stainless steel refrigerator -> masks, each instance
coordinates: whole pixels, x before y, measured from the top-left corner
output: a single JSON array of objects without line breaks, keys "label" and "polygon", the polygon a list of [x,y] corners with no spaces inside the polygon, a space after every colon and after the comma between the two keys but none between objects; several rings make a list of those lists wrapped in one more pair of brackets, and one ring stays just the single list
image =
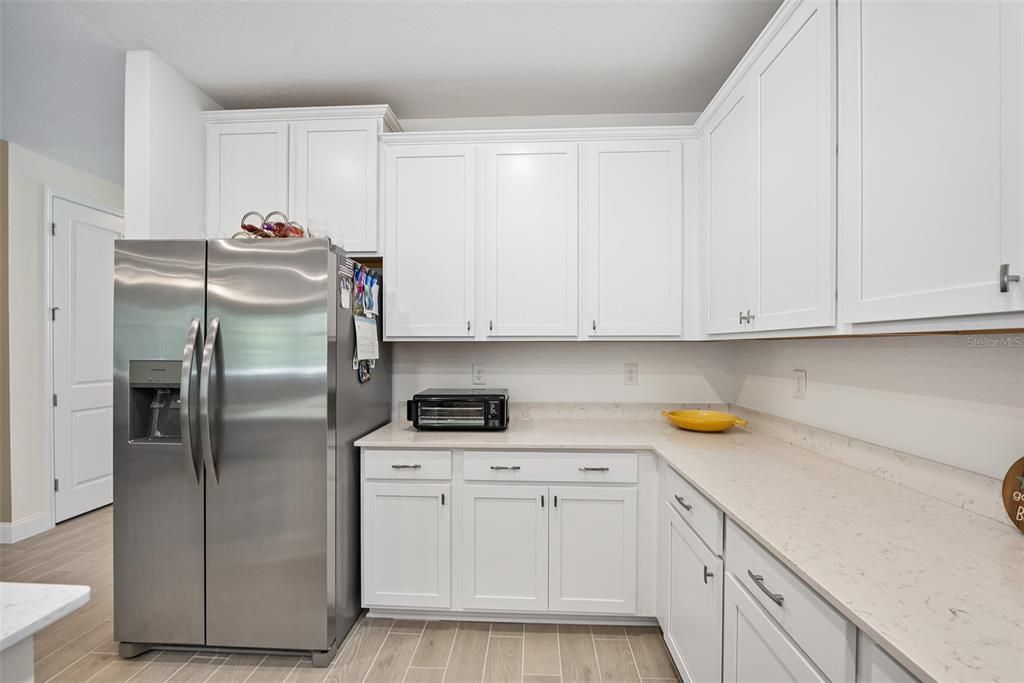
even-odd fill
[{"label": "stainless steel refrigerator", "polygon": [[255,239],[247,240],[121,240],[115,247],[114,388],[114,634],[123,656],[133,656],[154,646],[175,646],[308,651],[317,665],[327,664],[359,614],[359,459],[353,441],[389,420],[391,398],[388,349],[383,343],[369,382],[361,383],[352,365],[355,336],[351,308],[345,306],[339,281],[346,257],[326,239]]}]

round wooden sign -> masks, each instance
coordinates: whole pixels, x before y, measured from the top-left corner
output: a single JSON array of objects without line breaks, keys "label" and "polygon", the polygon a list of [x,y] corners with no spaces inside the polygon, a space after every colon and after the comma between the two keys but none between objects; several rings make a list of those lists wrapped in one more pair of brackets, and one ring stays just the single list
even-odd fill
[{"label": "round wooden sign", "polygon": [[1002,492],[1005,508],[1011,520],[1022,533],[1024,533],[1024,456],[1010,467],[1003,482]]}]

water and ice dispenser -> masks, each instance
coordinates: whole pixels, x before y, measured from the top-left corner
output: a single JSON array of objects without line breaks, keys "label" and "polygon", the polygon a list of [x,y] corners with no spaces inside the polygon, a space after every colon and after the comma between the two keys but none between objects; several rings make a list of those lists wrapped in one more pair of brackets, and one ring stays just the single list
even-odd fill
[{"label": "water and ice dispenser", "polygon": [[129,440],[134,443],[181,443],[181,383],[182,361],[132,360],[129,365],[129,381],[131,400],[129,427]]}]

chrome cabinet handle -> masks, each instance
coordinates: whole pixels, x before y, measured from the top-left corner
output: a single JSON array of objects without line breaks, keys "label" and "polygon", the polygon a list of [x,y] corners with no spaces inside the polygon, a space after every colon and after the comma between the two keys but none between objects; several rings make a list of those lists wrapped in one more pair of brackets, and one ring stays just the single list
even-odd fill
[{"label": "chrome cabinet handle", "polygon": [[404,469],[420,469],[422,465],[418,464],[394,464],[390,467],[397,470]]},{"label": "chrome cabinet handle", "polygon": [[191,477],[200,486],[199,473],[193,450],[191,403],[192,376],[194,369],[194,362],[201,345],[200,335],[201,325],[199,318],[192,318],[186,337],[183,355],[179,396],[181,397],[180,410],[181,439],[186,460],[186,465]]},{"label": "chrome cabinet handle", "polygon": [[208,325],[208,334],[204,349],[200,377],[199,406],[199,417],[200,435],[204,459],[206,466],[213,478],[215,483],[219,483],[219,478],[213,446],[210,424],[210,403],[209,394],[213,363],[219,334],[220,322],[219,318],[213,318]]},{"label": "chrome cabinet handle", "polygon": [[746,321],[748,324],[752,322],[755,318],[755,315],[751,313],[751,312],[748,308],[746,316]]},{"label": "chrome cabinet handle", "polygon": [[579,468],[579,471],[584,472],[605,472],[609,471],[610,467],[600,467],[584,466]]},{"label": "chrome cabinet handle", "polygon": [[493,465],[489,468],[494,471],[517,471],[521,469],[521,467],[517,465],[513,466]]},{"label": "chrome cabinet handle", "polygon": [[708,568],[705,564],[704,568],[703,573],[704,584],[708,584],[708,579],[713,577],[716,575],[713,573],[708,571]]},{"label": "chrome cabinet handle", "polygon": [[596,319],[593,319],[592,322],[592,331],[595,331],[596,333]]},{"label": "chrome cabinet handle", "polygon": [[471,329],[471,321],[468,321],[467,319],[467,326],[466,328],[468,333]]},{"label": "chrome cabinet handle", "polygon": [[692,504],[688,504],[683,497],[679,495],[675,495],[674,497],[677,502],[682,507],[687,511],[691,511],[693,507]]},{"label": "chrome cabinet handle", "polygon": [[742,310],[738,312],[738,321],[740,325],[744,324],[745,320]]},{"label": "chrome cabinet handle", "polygon": [[760,589],[760,590],[779,606],[783,605],[784,598],[783,595],[770,591],[764,584],[764,579],[763,575],[755,574],[750,570],[748,569],[748,575]]},{"label": "chrome cabinet handle", "polygon": [[1002,264],[1000,267],[1000,273],[999,277],[1000,285],[1000,293],[1008,293],[1010,283],[1015,283],[1020,282],[1021,276],[1017,274],[1010,274],[1009,269],[1011,264]]},{"label": "chrome cabinet handle", "polygon": [[490,320],[489,323],[489,331],[493,332],[493,320]]}]

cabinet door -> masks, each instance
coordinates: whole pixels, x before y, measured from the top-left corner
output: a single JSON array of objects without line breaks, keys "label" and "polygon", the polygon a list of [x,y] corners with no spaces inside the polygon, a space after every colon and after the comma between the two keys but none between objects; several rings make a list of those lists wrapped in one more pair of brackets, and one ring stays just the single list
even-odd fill
[{"label": "cabinet door", "polygon": [[207,236],[212,237],[229,237],[239,231],[241,218],[249,211],[257,211],[264,215],[276,209],[288,213],[288,124],[279,122],[207,123]]},{"label": "cabinet door", "polygon": [[823,683],[827,681],[794,643],[783,633],[779,627],[731,573],[726,573],[724,599],[723,681],[730,683],[740,681],[806,682],[810,681]]},{"label": "cabinet door", "polygon": [[757,301],[753,329],[768,330],[834,325],[835,319],[835,84],[834,2],[805,2],[794,13],[754,68],[758,95],[759,194]]},{"label": "cabinet door", "polygon": [[857,646],[856,683],[916,683],[917,679],[908,672],[887,653],[862,632],[858,632]]},{"label": "cabinet door", "polygon": [[669,646],[675,656],[684,681],[719,681],[722,675],[722,609],[724,577],[722,560],[712,553],[667,501],[662,508],[662,541],[665,545],[668,577],[665,583],[668,593],[663,599],[667,604],[664,631]]},{"label": "cabinet door", "polygon": [[475,206],[475,148],[471,144],[386,147],[385,232],[388,267],[384,269],[385,285],[385,332],[390,337],[472,337],[474,313]]},{"label": "cabinet door", "polygon": [[586,260],[586,298],[588,315],[583,322],[587,336],[674,336],[682,334],[682,144],[677,141],[622,141],[585,145],[584,232]]},{"label": "cabinet door", "polygon": [[756,310],[757,226],[757,166],[755,136],[755,96],[750,85],[741,87],[724,106],[725,113],[712,126],[706,140],[708,176],[708,333],[738,332],[747,329],[739,317]]},{"label": "cabinet door", "polygon": [[373,120],[300,121],[291,125],[292,169],[292,218],[300,222],[316,237],[327,236],[348,252],[373,252],[377,251],[378,153],[378,120]]},{"label": "cabinet door", "polygon": [[451,576],[451,553],[450,484],[411,483],[407,484],[365,482],[363,486],[362,515],[362,589],[364,605],[418,608],[450,608]]},{"label": "cabinet door", "polygon": [[491,336],[576,336],[578,332],[577,310],[578,162],[576,144],[488,145],[486,152],[486,281],[488,325],[487,334]]},{"label": "cabinet door", "polygon": [[550,601],[550,609],[573,612],[632,614],[636,611],[637,515],[636,489],[616,487],[551,487]]},{"label": "cabinet door", "polygon": [[1013,273],[1024,273],[1024,171],[1024,4],[1014,0],[992,1],[955,0],[929,3],[839,2],[839,165],[841,259],[840,320],[852,322],[892,320],[1024,310],[1024,282],[1010,283],[1005,293],[1000,291],[1000,264],[1008,263]]},{"label": "cabinet door", "polygon": [[548,495],[546,487],[509,485],[465,485],[461,501],[463,537],[460,581],[463,587],[463,606],[470,609],[485,609],[543,611],[548,608]]}]

